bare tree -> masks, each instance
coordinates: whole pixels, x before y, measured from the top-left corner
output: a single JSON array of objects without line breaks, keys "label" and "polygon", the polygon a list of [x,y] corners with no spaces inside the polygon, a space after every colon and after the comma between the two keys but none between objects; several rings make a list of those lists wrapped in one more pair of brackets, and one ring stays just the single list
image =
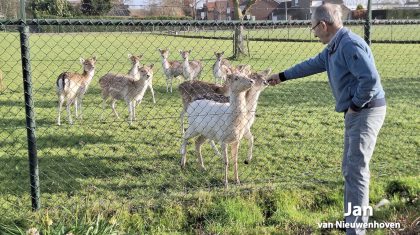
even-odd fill
[{"label": "bare tree", "polygon": [[[239,59],[244,56],[248,56],[245,49],[244,38],[243,36],[244,32],[244,27],[241,25],[235,28],[234,41],[234,53],[233,58],[235,59]],[[238,0],[234,0],[234,20],[240,20],[242,21],[244,17],[250,9],[254,4],[260,1],[261,0],[248,0],[244,3],[246,4],[244,9],[242,11],[240,8],[240,1]]]},{"label": "bare tree", "polygon": [[178,0],[153,0],[149,2],[150,6],[150,15],[153,16],[177,16],[175,17],[183,16],[184,14],[182,3],[182,1]]}]

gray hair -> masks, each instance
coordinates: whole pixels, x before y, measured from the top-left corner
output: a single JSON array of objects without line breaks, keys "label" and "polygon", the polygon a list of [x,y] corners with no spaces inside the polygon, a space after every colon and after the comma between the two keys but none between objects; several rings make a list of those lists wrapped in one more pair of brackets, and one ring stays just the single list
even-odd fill
[{"label": "gray hair", "polygon": [[342,26],[342,14],[341,5],[326,3],[321,5],[316,8],[313,14],[312,19],[316,21],[323,21],[326,23],[331,25]]}]

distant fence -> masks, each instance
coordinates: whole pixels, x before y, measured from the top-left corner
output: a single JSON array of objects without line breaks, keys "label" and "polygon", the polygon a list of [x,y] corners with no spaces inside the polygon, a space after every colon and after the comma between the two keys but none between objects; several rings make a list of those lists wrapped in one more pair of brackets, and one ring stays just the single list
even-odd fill
[{"label": "distant fence", "polygon": [[[234,65],[249,64],[255,72],[270,68],[275,73],[317,54],[323,47],[312,34],[309,21],[267,22],[150,21],[52,20],[1,20],[0,25],[0,71],[0,132],[0,211],[6,212],[14,210],[22,199],[32,199],[34,209],[40,208],[39,199],[48,198],[47,206],[54,206],[58,198],[81,194],[84,189],[94,187],[100,195],[114,194],[123,201],[139,196],[145,199],[167,197],[197,189],[222,187],[222,162],[206,144],[204,149],[207,171],[203,172],[199,169],[190,143],[187,170],[179,169],[181,137],[179,117],[182,107],[180,95],[176,88],[180,81],[175,81],[173,94],[166,91],[166,81],[158,49],[170,49],[170,61],[182,61],[178,50],[192,50],[191,59],[202,61],[204,66],[201,79],[213,82],[212,67],[215,61],[214,53],[224,51],[225,57],[232,55],[234,30],[243,25],[248,56],[239,61],[230,61]],[[255,137],[254,160],[250,165],[240,165],[240,175],[243,185],[251,187],[262,187],[266,184],[277,183],[294,186],[307,182],[325,182],[338,175],[342,141],[342,115],[337,115],[332,111],[334,106],[324,74],[319,74],[310,79],[291,82],[278,88],[267,88],[261,96],[253,132]],[[418,134],[415,128],[403,131],[397,127],[405,123],[404,115],[413,115],[419,97],[420,21],[416,20],[372,21],[372,49],[389,98],[389,114],[384,131],[389,141],[407,141],[408,148],[395,148],[382,141],[378,143],[379,154],[387,156],[401,155],[408,159],[416,157],[415,144],[410,139]],[[137,120],[130,126],[125,119],[128,113],[125,102],[118,102],[117,110],[122,118],[115,119],[108,102],[104,113],[101,107],[101,93],[98,78],[109,72],[126,74],[131,65],[127,53],[142,55],[141,64],[154,64],[154,89],[157,102],[153,104],[149,89],[137,110]],[[83,100],[83,119],[75,119],[74,125],[69,125],[63,108],[61,126],[57,126],[57,108],[56,79],[63,71],[82,73],[79,57],[87,58],[97,56],[94,78]],[[364,21],[351,21],[344,24],[363,37]],[[384,169],[380,165],[373,169],[380,174],[392,175],[397,173]],[[243,160],[246,154],[246,147],[239,150]],[[405,106],[412,103],[414,108]]]}]

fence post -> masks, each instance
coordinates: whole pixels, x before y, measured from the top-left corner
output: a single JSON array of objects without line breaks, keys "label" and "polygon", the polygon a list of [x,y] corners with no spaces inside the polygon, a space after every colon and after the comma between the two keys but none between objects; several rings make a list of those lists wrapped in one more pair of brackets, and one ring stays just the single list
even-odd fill
[{"label": "fence post", "polygon": [[24,95],[25,105],[26,121],[27,137],[28,145],[29,167],[31,191],[32,210],[36,210],[40,209],[40,195],[39,174],[37,153],[35,132],[35,128],[34,107],[32,90],[31,69],[30,63],[29,42],[29,28],[24,21],[26,20],[25,13],[25,0],[20,0],[21,8],[21,20],[19,29],[20,33],[21,53],[22,68],[23,74]]},{"label": "fence post", "polygon": [[368,0],[368,11],[366,17],[365,25],[364,30],[364,38],[365,42],[369,45],[371,45],[371,20],[372,16],[371,5],[371,0]]}]

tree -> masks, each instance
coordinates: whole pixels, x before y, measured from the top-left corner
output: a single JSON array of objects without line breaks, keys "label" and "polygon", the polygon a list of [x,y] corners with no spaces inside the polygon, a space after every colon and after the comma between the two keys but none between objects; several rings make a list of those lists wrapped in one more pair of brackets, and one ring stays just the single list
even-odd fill
[{"label": "tree", "polygon": [[86,15],[102,15],[108,12],[112,7],[111,0],[82,0],[81,9],[82,13]]},{"label": "tree", "polygon": [[[248,56],[245,49],[244,39],[243,37],[244,31],[244,27],[241,25],[235,28],[234,39],[234,53],[233,58],[235,59],[239,59],[244,56]],[[240,1],[238,0],[234,0],[234,20],[238,20],[242,21],[247,13],[254,4],[260,1],[261,0],[248,0],[245,2],[246,4],[244,9],[242,11],[240,8]]]}]

